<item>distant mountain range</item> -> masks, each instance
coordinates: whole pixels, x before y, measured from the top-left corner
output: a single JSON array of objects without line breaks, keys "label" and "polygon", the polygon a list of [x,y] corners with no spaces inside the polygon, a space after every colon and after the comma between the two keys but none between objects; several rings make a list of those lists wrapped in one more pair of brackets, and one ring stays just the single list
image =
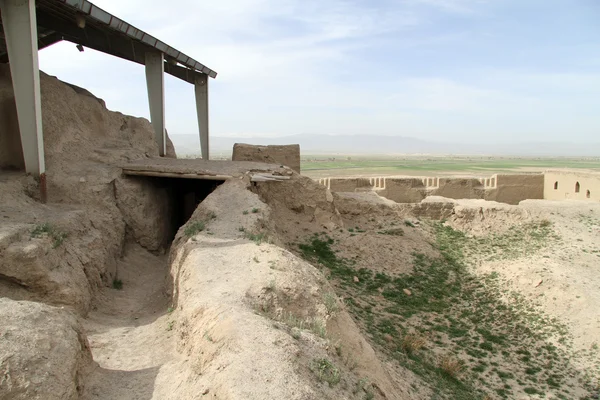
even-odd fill
[{"label": "distant mountain range", "polygon": [[[526,142],[510,144],[495,144],[491,145],[470,143],[440,142],[432,142],[414,138],[397,136],[353,135],[300,134],[291,136],[273,137],[224,137],[212,136],[210,142],[211,151],[214,156],[225,157],[230,157],[234,143],[243,143],[263,145],[284,144],[300,144],[302,155],[332,155],[336,154],[353,155],[389,155],[412,154],[451,155],[483,155],[506,156],[562,156],[585,157],[600,157],[600,142],[583,144],[551,142]],[[177,153],[183,156],[199,154],[199,139],[197,135],[177,134],[170,135],[175,146]]]}]

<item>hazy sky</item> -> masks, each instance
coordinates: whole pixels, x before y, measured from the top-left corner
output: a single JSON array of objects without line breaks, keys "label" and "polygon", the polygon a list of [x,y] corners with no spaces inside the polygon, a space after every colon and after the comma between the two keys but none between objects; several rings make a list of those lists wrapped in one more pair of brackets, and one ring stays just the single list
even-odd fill
[{"label": "hazy sky", "polygon": [[[600,0],[227,0],[209,1],[187,0],[97,0],[93,3],[182,51],[220,73],[210,84],[211,135],[221,136],[273,136],[306,133],[403,135],[429,140],[493,142],[524,141],[600,142]],[[90,50],[79,53],[72,43],[62,42],[40,52],[41,70],[86,88],[106,101],[108,108],[139,116],[149,117],[143,66]],[[166,107],[167,129],[172,133],[197,133],[193,86],[166,74]]]}]

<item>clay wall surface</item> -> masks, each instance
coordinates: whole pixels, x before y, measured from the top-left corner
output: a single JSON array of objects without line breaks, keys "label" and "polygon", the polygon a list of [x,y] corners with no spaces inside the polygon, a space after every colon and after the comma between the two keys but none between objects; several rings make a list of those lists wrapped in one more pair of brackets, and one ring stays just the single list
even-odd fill
[{"label": "clay wall surface", "polygon": [[[549,170],[544,173],[544,199],[553,200],[575,199],[576,200],[591,200],[600,201],[600,173],[596,172],[587,172],[567,170]],[[579,192],[576,191],[576,186],[579,182]]]},{"label": "clay wall surface", "polygon": [[517,204],[524,199],[542,199],[544,194],[544,176],[540,174],[497,174],[486,178],[464,177],[388,177],[366,178],[321,178],[318,182],[335,192],[354,192],[372,190],[381,196],[399,203],[417,203],[429,196],[438,196],[455,199],[482,199],[513,204]]},{"label": "clay wall surface", "polygon": [[349,179],[341,178],[331,178],[329,182],[329,187],[331,191],[338,192],[353,192],[361,189],[372,189],[373,187],[370,183],[368,178],[347,178]]},{"label": "clay wall surface", "polygon": [[385,188],[377,192],[382,196],[399,203],[414,203],[419,202],[425,198],[427,194],[426,188],[420,178],[385,178]]},{"label": "clay wall surface", "polygon": [[544,174],[499,174],[494,176],[497,183],[495,188],[491,188],[485,191],[484,199],[494,201],[510,204],[517,204],[521,201],[527,199],[544,199]]},{"label": "clay wall surface", "polygon": [[485,189],[479,178],[439,178],[439,187],[432,190],[428,195],[432,195],[455,199],[479,199],[483,198]]},{"label": "clay wall surface", "polygon": [[279,164],[287,166],[300,173],[300,147],[298,144],[290,145],[270,145],[266,146],[245,144],[241,143],[236,143],[233,148],[232,159],[234,161],[248,161],[263,162],[273,164]]}]

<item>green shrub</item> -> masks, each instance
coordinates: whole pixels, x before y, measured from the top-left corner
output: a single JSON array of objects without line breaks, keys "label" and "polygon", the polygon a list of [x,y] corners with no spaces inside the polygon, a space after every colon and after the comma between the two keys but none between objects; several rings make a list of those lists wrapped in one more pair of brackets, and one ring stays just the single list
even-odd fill
[{"label": "green shrub", "polygon": [[201,221],[194,221],[196,222],[189,223],[186,227],[184,231],[185,235],[188,237],[190,237],[194,236],[205,229],[205,223]]}]

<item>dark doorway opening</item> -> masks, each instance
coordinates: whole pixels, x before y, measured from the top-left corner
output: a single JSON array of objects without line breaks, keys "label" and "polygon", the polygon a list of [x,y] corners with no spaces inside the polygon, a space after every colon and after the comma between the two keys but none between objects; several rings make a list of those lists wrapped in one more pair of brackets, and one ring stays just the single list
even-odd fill
[{"label": "dark doorway opening", "polygon": [[554,184],[554,190],[557,190],[558,188],[558,182],[557,180]]},{"label": "dark doorway opening", "polygon": [[578,182],[576,182],[575,187],[575,193],[579,193],[580,191],[580,183]]},{"label": "dark doorway opening", "polygon": [[169,230],[167,236],[170,243],[173,240],[179,228],[188,221],[200,203],[219,186],[225,181],[223,180],[198,179],[174,178],[170,177],[135,177],[139,179],[147,179],[159,188],[164,189],[168,197],[169,211],[165,217],[169,219],[165,225]]}]

